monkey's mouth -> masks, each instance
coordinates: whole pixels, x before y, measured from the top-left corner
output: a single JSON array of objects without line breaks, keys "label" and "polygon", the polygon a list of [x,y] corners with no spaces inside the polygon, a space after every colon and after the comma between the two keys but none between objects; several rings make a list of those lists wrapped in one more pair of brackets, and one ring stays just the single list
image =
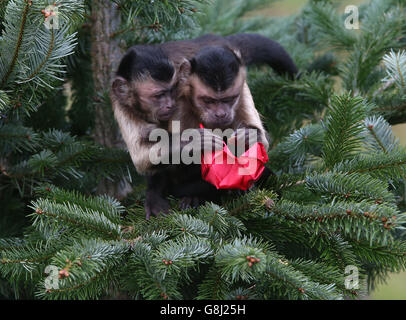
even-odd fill
[{"label": "monkey's mouth", "polygon": [[167,112],[159,113],[158,116],[159,120],[162,121],[167,121],[172,117],[175,112],[175,108]]}]

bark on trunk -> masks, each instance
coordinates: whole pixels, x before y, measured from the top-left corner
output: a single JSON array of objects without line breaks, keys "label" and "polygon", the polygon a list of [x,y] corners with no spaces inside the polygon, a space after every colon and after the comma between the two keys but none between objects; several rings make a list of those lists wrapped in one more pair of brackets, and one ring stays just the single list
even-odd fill
[{"label": "bark on trunk", "polygon": [[[95,108],[95,121],[94,138],[96,142],[108,147],[116,147],[125,148],[125,145],[120,135],[119,130],[114,120],[113,112],[108,99],[111,80],[112,80],[123,52],[119,45],[118,41],[110,36],[120,27],[120,16],[117,6],[113,1],[107,0],[93,0],[92,5],[91,50],[93,79],[95,96],[94,98]],[[99,183],[97,192],[109,194],[118,198],[122,198],[129,190],[129,185],[119,181],[113,182],[105,180]]]},{"label": "bark on trunk", "polygon": [[94,87],[96,95],[95,100],[96,113],[95,118],[95,141],[109,147],[113,147],[117,146],[117,129],[111,116],[113,114],[110,106],[106,104],[103,98],[100,94],[108,94],[111,80],[118,65],[119,60],[122,54],[117,41],[110,37],[119,26],[120,20],[116,4],[109,0],[92,0],[92,28],[91,32],[92,40],[91,52]]}]

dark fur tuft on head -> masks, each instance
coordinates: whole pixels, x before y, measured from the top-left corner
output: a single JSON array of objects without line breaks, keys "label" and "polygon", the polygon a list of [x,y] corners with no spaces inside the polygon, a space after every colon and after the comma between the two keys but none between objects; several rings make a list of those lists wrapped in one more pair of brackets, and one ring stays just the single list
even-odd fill
[{"label": "dark fur tuft on head", "polygon": [[168,57],[161,48],[157,46],[147,45],[138,45],[129,49],[122,59],[118,68],[117,75],[123,77],[128,81],[135,80],[148,72],[154,80],[168,82],[172,79],[175,71],[173,65],[169,62]]},{"label": "dark fur tuft on head", "polygon": [[230,87],[231,87],[237,76],[242,63],[232,49],[222,46],[211,46],[201,49],[191,61],[191,72],[196,74],[206,85],[217,91],[224,91]]}]

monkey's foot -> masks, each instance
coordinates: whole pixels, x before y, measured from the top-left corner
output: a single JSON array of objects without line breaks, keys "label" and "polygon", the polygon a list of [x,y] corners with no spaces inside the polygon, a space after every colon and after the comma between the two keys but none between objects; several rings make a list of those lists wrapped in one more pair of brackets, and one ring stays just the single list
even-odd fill
[{"label": "monkey's foot", "polygon": [[158,216],[162,213],[164,214],[168,213],[169,209],[170,209],[170,205],[168,200],[160,196],[156,195],[148,195],[145,200],[144,207],[146,214],[146,218],[148,221],[152,213],[154,216]]},{"label": "monkey's foot", "polygon": [[179,208],[182,210],[184,210],[190,208],[195,208],[199,206],[200,202],[200,201],[199,197],[184,197],[180,200],[179,204]]}]

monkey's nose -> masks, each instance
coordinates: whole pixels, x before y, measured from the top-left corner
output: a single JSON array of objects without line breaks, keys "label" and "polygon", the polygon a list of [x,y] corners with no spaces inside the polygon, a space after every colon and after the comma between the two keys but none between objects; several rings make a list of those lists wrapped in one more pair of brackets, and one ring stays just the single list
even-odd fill
[{"label": "monkey's nose", "polygon": [[220,112],[215,114],[217,118],[223,118],[227,115],[226,114],[225,112]]}]

